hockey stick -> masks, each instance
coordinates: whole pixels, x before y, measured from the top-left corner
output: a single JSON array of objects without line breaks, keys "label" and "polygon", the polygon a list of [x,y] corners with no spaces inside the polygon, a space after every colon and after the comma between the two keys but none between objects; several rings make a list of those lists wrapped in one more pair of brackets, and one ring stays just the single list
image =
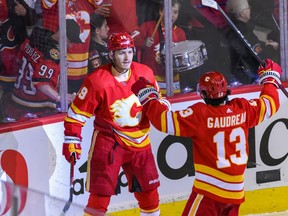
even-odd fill
[{"label": "hockey stick", "polygon": [[66,212],[68,211],[73,200],[73,189],[74,173],[75,157],[75,153],[72,153],[72,154],[70,158],[70,189],[69,198],[64,207],[60,216],[65,216]]},{"label": "hockey stick", "polygon": [[[219,5],[218,3],[213,0],[201,0],[202,4],[205,6],[216,9],[217,10],[221,13],[228,22],[235,32],[244,43],[248,49],[260,64],[264,67],[265,67],[265,63],[253,49],[251,45],[247,40],[236,26],[227,15]],[[284,87],[283,86],[283,85],[278,83],[279,87],[286,97],[288,97],[288,93]]]}]

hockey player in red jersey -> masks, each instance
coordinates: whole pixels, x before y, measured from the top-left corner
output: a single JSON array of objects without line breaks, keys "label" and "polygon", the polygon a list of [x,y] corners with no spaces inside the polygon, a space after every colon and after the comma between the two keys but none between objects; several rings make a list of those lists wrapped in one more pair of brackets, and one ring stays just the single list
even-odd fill
[{"label": "hockey player in red jersey", "polygon": [[[161,131],[178,136],[182,136],[191,137],[193,144],[193,152],[195,171],[195,178],[192,192],[187,202],[184,210],[182,216],[192,215],[197,216],[209,215],[218,216],[238,216],[240,204],[244,202],[244,173],[248,159],[248,129],[253,127],[275,114],[279,107],[279,98],[277,89],[280,82],[281,67],[276,63],[271,60],[265,60],[266,66],[259,68],[258,72],[260,83],[263,87],[259,98],[248,100],[241,98],[236,98],[228,101],[229,91],[226,80],[222,74],[218,72],[208,72],[202,75],[198,83],[198,91],[201,97],[206,103],[200,102],[188,107],[187,109],[174,112],[170,111],[157,100],[158,96],[147,81],[141,78],[132,87],[132,91],[138,96],[140,101],[151,100],[143,107],[149,119],[156,128]],[[145,95],[140,93],[144,91],[152,93]]]},{"label": "hockey player in red jersey", "polygon": [[88,163],[86,185],[86,189],[90,194],[85,215],[95,215],[88,210],[88,208],[95,209],[101,212],[96,215],[104,215],[107,210],[111,196],[120,192],[117,189],[117,180],[121,166],[127,177],[130,192],[133,192],[139,204],[141,216],[160,216],[158,188],[160,184],[154,158],[152,154],[149,134],[150,128],[150,124],[148,119],[142,112],[142,108],[138,99],[131,90],[131,86],[142,76],[143,76],[152,83],[153,89],[158,94],[159,89],[152,70],[148,66],[132,61],[134,50],[134,41],[128,33],[116,33],[111,35],[108,41],[108,52],[112,63],[103,65],[88,75],[70,107],[64,122],[65,133],[63,148],[63,154],[68,162],[72,153],[76,153],[76,158],[80,160],[81,150],[81,130],[88,118],[95,116],[94,125],[95,129],[92,136],[92,140],[88,158]]}]

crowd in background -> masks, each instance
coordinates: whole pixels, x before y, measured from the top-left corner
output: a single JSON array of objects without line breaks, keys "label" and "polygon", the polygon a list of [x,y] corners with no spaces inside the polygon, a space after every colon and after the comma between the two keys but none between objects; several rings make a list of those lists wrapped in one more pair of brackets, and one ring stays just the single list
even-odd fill
[{"label": "crowd in background", "polygon": [[[0,5],[1,10],[0,19],[0,123],[20,121],[57,113],[61,98],[59,91],[60,58],[58,14],[58,1],[44,0],[31,1],[17,0],[1,0]],[[76,0],[70,0],[66,2],[67,25],[68,101],[71,102],[86,76],[102,65],[110,62],[109,54],[107,48],[107,40],[111,34],[118,32],[126,32],[131,35],[135,42],[136,49],[133,60],[151,66],[162,93],[166,94],[165,63],[164,48],[165,50],[164,5],[162,0],[110,0],[97,1],[87,0],[80,3]],[[195,92],[199,77],[205,72],[212,70],[221,71],[225,76],[231,87],[257,83],[257,69],[259,64],[219,11],[202,5],[200,0],[172,0],[172,38],[174,46],[183,61],[194,61],[194,57],[201,59],[199,66],[182,69],[177,68],[177,62],[173,62],[174,71],[173,82],[173,89],[175,94],[182,93]],[[280,51],[279,46],[280,38],[278,0],[217,0],[217,2],[251,44],[254,51],[262,58],[270,58],[280,64]],[[194,52],[200,48],[205,50],[208,58],[203,57],[203,52]],[[181,41],[184,45],[181,51],[177,46]],[[195,50],[188,49],[193,46]]]}]

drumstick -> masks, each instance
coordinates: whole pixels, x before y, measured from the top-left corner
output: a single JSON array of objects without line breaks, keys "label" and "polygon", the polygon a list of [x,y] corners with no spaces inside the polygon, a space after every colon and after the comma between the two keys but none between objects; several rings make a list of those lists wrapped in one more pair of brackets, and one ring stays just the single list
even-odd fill
[{"label": "drumstick", "polygon": [[154,38],[154,36],[163,18],[164,14],[165,13],[162,13],[159,18],[154,29],[152,34],[151,37]]}]

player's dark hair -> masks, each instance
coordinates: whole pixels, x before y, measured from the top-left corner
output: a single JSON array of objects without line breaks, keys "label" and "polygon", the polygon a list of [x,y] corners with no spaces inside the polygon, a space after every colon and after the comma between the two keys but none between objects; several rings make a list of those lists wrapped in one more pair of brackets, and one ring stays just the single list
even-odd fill
[{"label": "player's dark hair", "polygon": [[218,105],[225,103],[223,102],[228,101],[229,98],[227,97],[231,94],[231,90],[229,89],[228,88],[227,93],[224,97],[215,99],[207,98],[206,93],[205,91],[201,92],[204,102],[209,105],[216,106],[220,106]]}]

